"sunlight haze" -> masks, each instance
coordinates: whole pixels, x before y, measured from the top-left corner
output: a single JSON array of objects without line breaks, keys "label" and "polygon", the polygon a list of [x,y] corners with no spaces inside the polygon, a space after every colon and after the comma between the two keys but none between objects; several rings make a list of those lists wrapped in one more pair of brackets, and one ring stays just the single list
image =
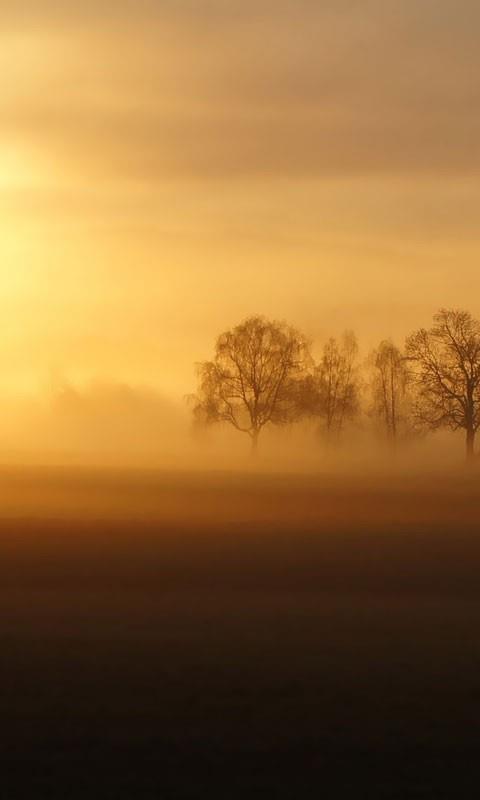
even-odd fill
[{"label": "sunlight haze", "polygon": [[446,304],[480,312],[478,212],[480,206],[477,74],[480,68],[477,35],[480,12],[476,3],[450,0],[343,2],[298,0],[232,2],[179,0],[67,4],[24,0],[1,10],[0,82],[2,114],[0,133],[0,283],[4,332],[0,348],[5,393],[40,398],[58,381],[82,387],[98,381],[148,387],[178,402],[195,387],[194,363],[210,356],[217,333],[253,313],[286,320],[304,330],[318,351],[325,338],[354,328],[364,353],[381,338],[392,336],[401,343],[412,328],[428,324],[434,310]]}]

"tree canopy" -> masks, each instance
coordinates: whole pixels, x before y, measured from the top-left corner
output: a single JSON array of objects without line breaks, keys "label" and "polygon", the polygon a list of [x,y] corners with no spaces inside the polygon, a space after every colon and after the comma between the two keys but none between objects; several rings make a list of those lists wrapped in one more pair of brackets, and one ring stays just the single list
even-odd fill
[{"label": "tree canopy", "polygon": [[411,401],[409,387],[409,372],[407,359],[400,349],[390,340],[382,340],[378,346],[370,355],[369,361],[371,374],[370,381],[371,405],[370,413],[381,425],[388,441],[394,446],[400,437],[412,432]]},{"label": "tree canopy", "polygon": [[226,422],[250,437],[255,449],[261,431],[268,425],[286,425],[298,417],[297,387],[310,362],[308,342],[300,332],[283,322],[271,321],[259,316],[253,316],[218,336],[213,360],[198,364],[199,388],[195,400],[195,416],[206,423]]},{"label": "tree canopy", "polygon": [[434,317],[434,325],[429,329],[420,328],[407,339],[406,350],[417,390],[417,398],[414,409],[416,417],[420,423],[432,429],[444,427],[454,430],[463,429],[465,433],[467,457],[471,458],[474,454],[475,435],[480,425],[480,323],[468,311],[452,309],[441,309]]},{"label": "tree canopy", "polygon": [[320,419],[321,431],[328,441],[339,438],[347,421],[352,420],[357,414],[360,408],[360,386],[357,366],[358,346],[356,338],[352,331],[346,331],[340,341],[332,337],[325,343],[320,361],[303,383],[301,403],[304,414]]}]

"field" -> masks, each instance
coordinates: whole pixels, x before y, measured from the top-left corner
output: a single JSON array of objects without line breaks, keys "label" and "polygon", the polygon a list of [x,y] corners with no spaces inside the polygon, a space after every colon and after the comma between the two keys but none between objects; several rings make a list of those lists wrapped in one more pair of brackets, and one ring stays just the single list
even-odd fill
[{"label": "field", "polygon": [[0,476],[0,523],[2,776],[0,786],[1,800],[43,799],[258,798],[472,798],[475,794],[480,758],[480,482],[476,474],[417,478],[333,478],[308,476],[33,470],[4,470]]}]

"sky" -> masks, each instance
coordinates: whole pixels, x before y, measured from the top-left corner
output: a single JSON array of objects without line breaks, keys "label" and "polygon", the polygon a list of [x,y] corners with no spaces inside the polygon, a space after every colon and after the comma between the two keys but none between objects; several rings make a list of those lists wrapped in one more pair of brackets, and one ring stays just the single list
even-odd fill
[{"label": "sky", "polygon": [[0,298],[3,335],[0,342],[4,395],[42,395],[58,387],[121,384],[179,399],[195,388],[194,363],[210,357],[216,335],[252,313],[285,319],[305,331],[318,348],[326,337],[353,327],[365,350],[389,335],[401,341],[413,328],[428,324],[438,306],[462,306],[480,315],[479,225],[480,207],[480,51],[478,47],[480,7],[476,0],[71,0],[17,0],[0,9]]}]

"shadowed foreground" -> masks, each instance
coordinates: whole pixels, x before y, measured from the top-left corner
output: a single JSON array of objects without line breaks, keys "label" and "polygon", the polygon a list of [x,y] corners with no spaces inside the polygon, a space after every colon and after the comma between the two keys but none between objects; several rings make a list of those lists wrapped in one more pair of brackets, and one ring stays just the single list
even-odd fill
[{"label": "shadowed foreground", "polygon": [[480,691],[480,497],[475,478],[344,483],[320,478],[39,472],[2,474],[3,520],[0,524],[2,798],[273,798],[471,798],[478,775]]}]

